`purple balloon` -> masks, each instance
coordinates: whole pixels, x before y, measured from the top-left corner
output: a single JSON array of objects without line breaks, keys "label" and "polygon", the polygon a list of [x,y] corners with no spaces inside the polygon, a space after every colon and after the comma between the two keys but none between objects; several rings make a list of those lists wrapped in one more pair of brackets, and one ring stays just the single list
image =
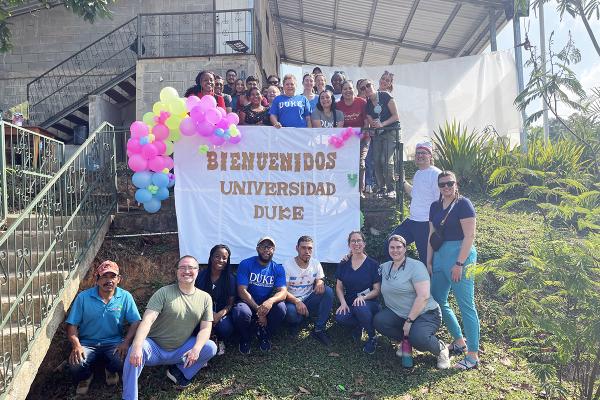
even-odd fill
[{"label": "purple balloon", "polygon": [[217,127],[222,129],[225,130],[229,128],[229,124],[226,118],[222,118],[216,125]]},{"label": "purple balloon", "polygon": [[186,98],[186,106],[187,110],[191,112],[200,102],[200,98],[194,95],[191,96]]},{"label": "purple balloon", "polygon": [[230,137],[229,142],[232,144],[236,144],[240,142],[242,137],[241,133],[240,133],[236,136],[234,136]]},{"label": "purple balloon", "polygon": [[197,124],[197,130],[200,135],[203,136],[207,137],[212,135],[214,131],[215,127],[207,121],[204,121]]},{"label": "purple balloon", "polygon": [[196,134],[197,132],[197,126],[191,117],[185,117],[181,122],[179,126],[179,130],[180,130],[182,135],[187,136],[192,136]]},{"label": "purple balloon", "polygon": [[210,139],[211,143],[216,146],[220,146],[224,144],[226,139],[220,136],[211,136]]},{"label": "purple balloon", "polygon": [[229,123],[229,124],[233,124],[235,125],[239,124],[239,118],[238,114],[234,113],[228,113],[226,117],[226,118]]},{"label": "purple balloon", "polygon": [[215,108],[210,108],[205,111],[205,115],[206,121],[207,121],[213,124],[217,124],[220,121],[221,117],[220,112]]},{"label": "purple balloon", "polygon": [[215,98],[213,97],[215,96],[208,95],[207,96],[203,96],[200,100],[200,104],[204,104],[205,105],[209,107],[207,108],[215,108],[217,107],[217,103]]}]

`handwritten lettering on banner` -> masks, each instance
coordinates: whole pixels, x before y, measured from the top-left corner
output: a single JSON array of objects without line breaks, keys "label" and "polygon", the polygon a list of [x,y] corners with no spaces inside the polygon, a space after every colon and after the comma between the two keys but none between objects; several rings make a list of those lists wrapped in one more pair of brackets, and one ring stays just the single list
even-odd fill
[{"label": "handwritten lettering on banner", "polygon": [[346,233],[360,227],[360,202],[358,188],[359,137],[352,137],[340,149],[329,144],[331,136],[343,134],[343,129],[305,129],[239,126],[244,140],[234,146],[213,147],[199,155],[198,148],[204,143],[200,137],[185,137],[175,145],[175,171],[177,178],[175,198],[181,254],[193,254],[204,260],[213,244],[224,243],[231,247],[233,263],[248,256],[248,248],[254,249],[258,238],[268,234],[276,239],[278,260],[295,255],[296,240],[303,235],[311,235],[317,244],[323,243],[318,254],[322,261],[336,261],[347,250]]},{"label": "handwritten lettering on banner", "polygon": [[[207,170],[234,171],[274,171],[291,172],[333,170],[336,164],[337,152],[300,153],[228,152],[223,151],[219,153],[213,151],[207,153]],[[334,182],[317,182],[295,181],[289,182],[249,181],[220,180],[220,190],[223,195],[232,196],[240,195],[271,196],[331,196],[337,191]],[[304,216],[304,206],[298,205],[289,207],[277,206],[270,206],[255,204],[253,218],[257,219],[261,218],[285,220],[287,219],[302,220]]]}]

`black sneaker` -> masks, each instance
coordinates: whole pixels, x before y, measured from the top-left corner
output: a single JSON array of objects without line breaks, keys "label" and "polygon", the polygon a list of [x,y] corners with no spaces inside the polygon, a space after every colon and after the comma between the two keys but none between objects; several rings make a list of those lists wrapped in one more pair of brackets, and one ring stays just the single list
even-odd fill
[{"label": "black sneaker", "polygon": [[176,365],[172,365],[168,367],[166,374],[169,379],[175,383],[178,389],[184,389],[190,385],[191,381],[186,378]]},{"label": "black sneaker", "polygon": [[332,341],[329,337],[324,330],[318,331],[314,330],[311,332],[311,336],[320,342],[324,345],[328,347],[332,345]]},{"label": "black sneaker", "polygon": [[240,353],[245,355],[249,355],[251,351],[251,346],[250,342],[244,342],[240,341],[239,346],[239,351]]},{"label": "black sneaker", "polygon": [[376,349],[377,343],[376,339],[374,337],[368,339],[363,348],[363,352],[367,353],[368,354],[374,354]]},{"label": "black sneaker", "polygon": [[272,344],[271,346],[271,341],[265,336],[261,338],[259,347],[262,352],[268,352],[271,350]]}]

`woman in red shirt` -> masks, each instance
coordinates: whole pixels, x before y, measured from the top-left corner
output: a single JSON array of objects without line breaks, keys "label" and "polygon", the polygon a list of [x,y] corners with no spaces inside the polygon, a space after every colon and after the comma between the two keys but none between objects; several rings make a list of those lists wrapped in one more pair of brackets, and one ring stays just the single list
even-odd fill
[{"label": "woman in red shirt", "polygon": [[209,71],[201,71],[197,76],[195,80],[196,84],[195,86],[189,88],[186,92],[184,96],[188,97],[192,95],[196,95],[197,97],[201,98],[206,95],[213,95],[217,102],[217,106],[225,109],[225,103],[223,97],[220,95],[215,94],[214,90],[215,86],[215,82],[214,73]]}]

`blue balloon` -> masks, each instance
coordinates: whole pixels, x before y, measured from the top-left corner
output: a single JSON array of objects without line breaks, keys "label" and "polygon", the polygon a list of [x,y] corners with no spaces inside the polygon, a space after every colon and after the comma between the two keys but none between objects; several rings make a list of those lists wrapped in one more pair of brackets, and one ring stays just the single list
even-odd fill
[{"label": "blue balloon", "polygon": [[169,190],[165,187],[160,187],[154,197],[155,198],[161,201],[164,200],[166,200],[169,196]]},{"label": "blue balloon", "polygon": [[146,189],[138,189],[135,194],[135,200],[140,203],[145,203],[150,200],[152,199],[152,194]]},{"label": "blue balloon", "polygon": [[153,173],[149,171],[140,171],[142,172],[137,172],[133,174],[132,179],[133,184],[138,188],[143,189],[141,188],[145,188],[148,186],[152,183],[152,177]]},{"label": "blue balloon", "polygon": [[216,128],[214,133],[215,135],[220,137],[224,136],[224,132],[226,132],[222,129],[220,128]]},{"label": "blue balloon", "polygon": [[167,186],[169,182],[169,179],[167,174],[161,172],[157,172],[152,175],[152,183],[160,188],[168,187]]},{"label": "blue balloon", "polygon": [[169,180],[168,188],[170,188],[174,186],[175,184],[175,177],[173,174],[172,176]]},{"label": "blue balloon", "polygon": [[151,198],[150,200],[144,203],[143,204],[145,210],[150,213],[155,213],[160,210],[161,206],[161,201],[156,198]]}]

